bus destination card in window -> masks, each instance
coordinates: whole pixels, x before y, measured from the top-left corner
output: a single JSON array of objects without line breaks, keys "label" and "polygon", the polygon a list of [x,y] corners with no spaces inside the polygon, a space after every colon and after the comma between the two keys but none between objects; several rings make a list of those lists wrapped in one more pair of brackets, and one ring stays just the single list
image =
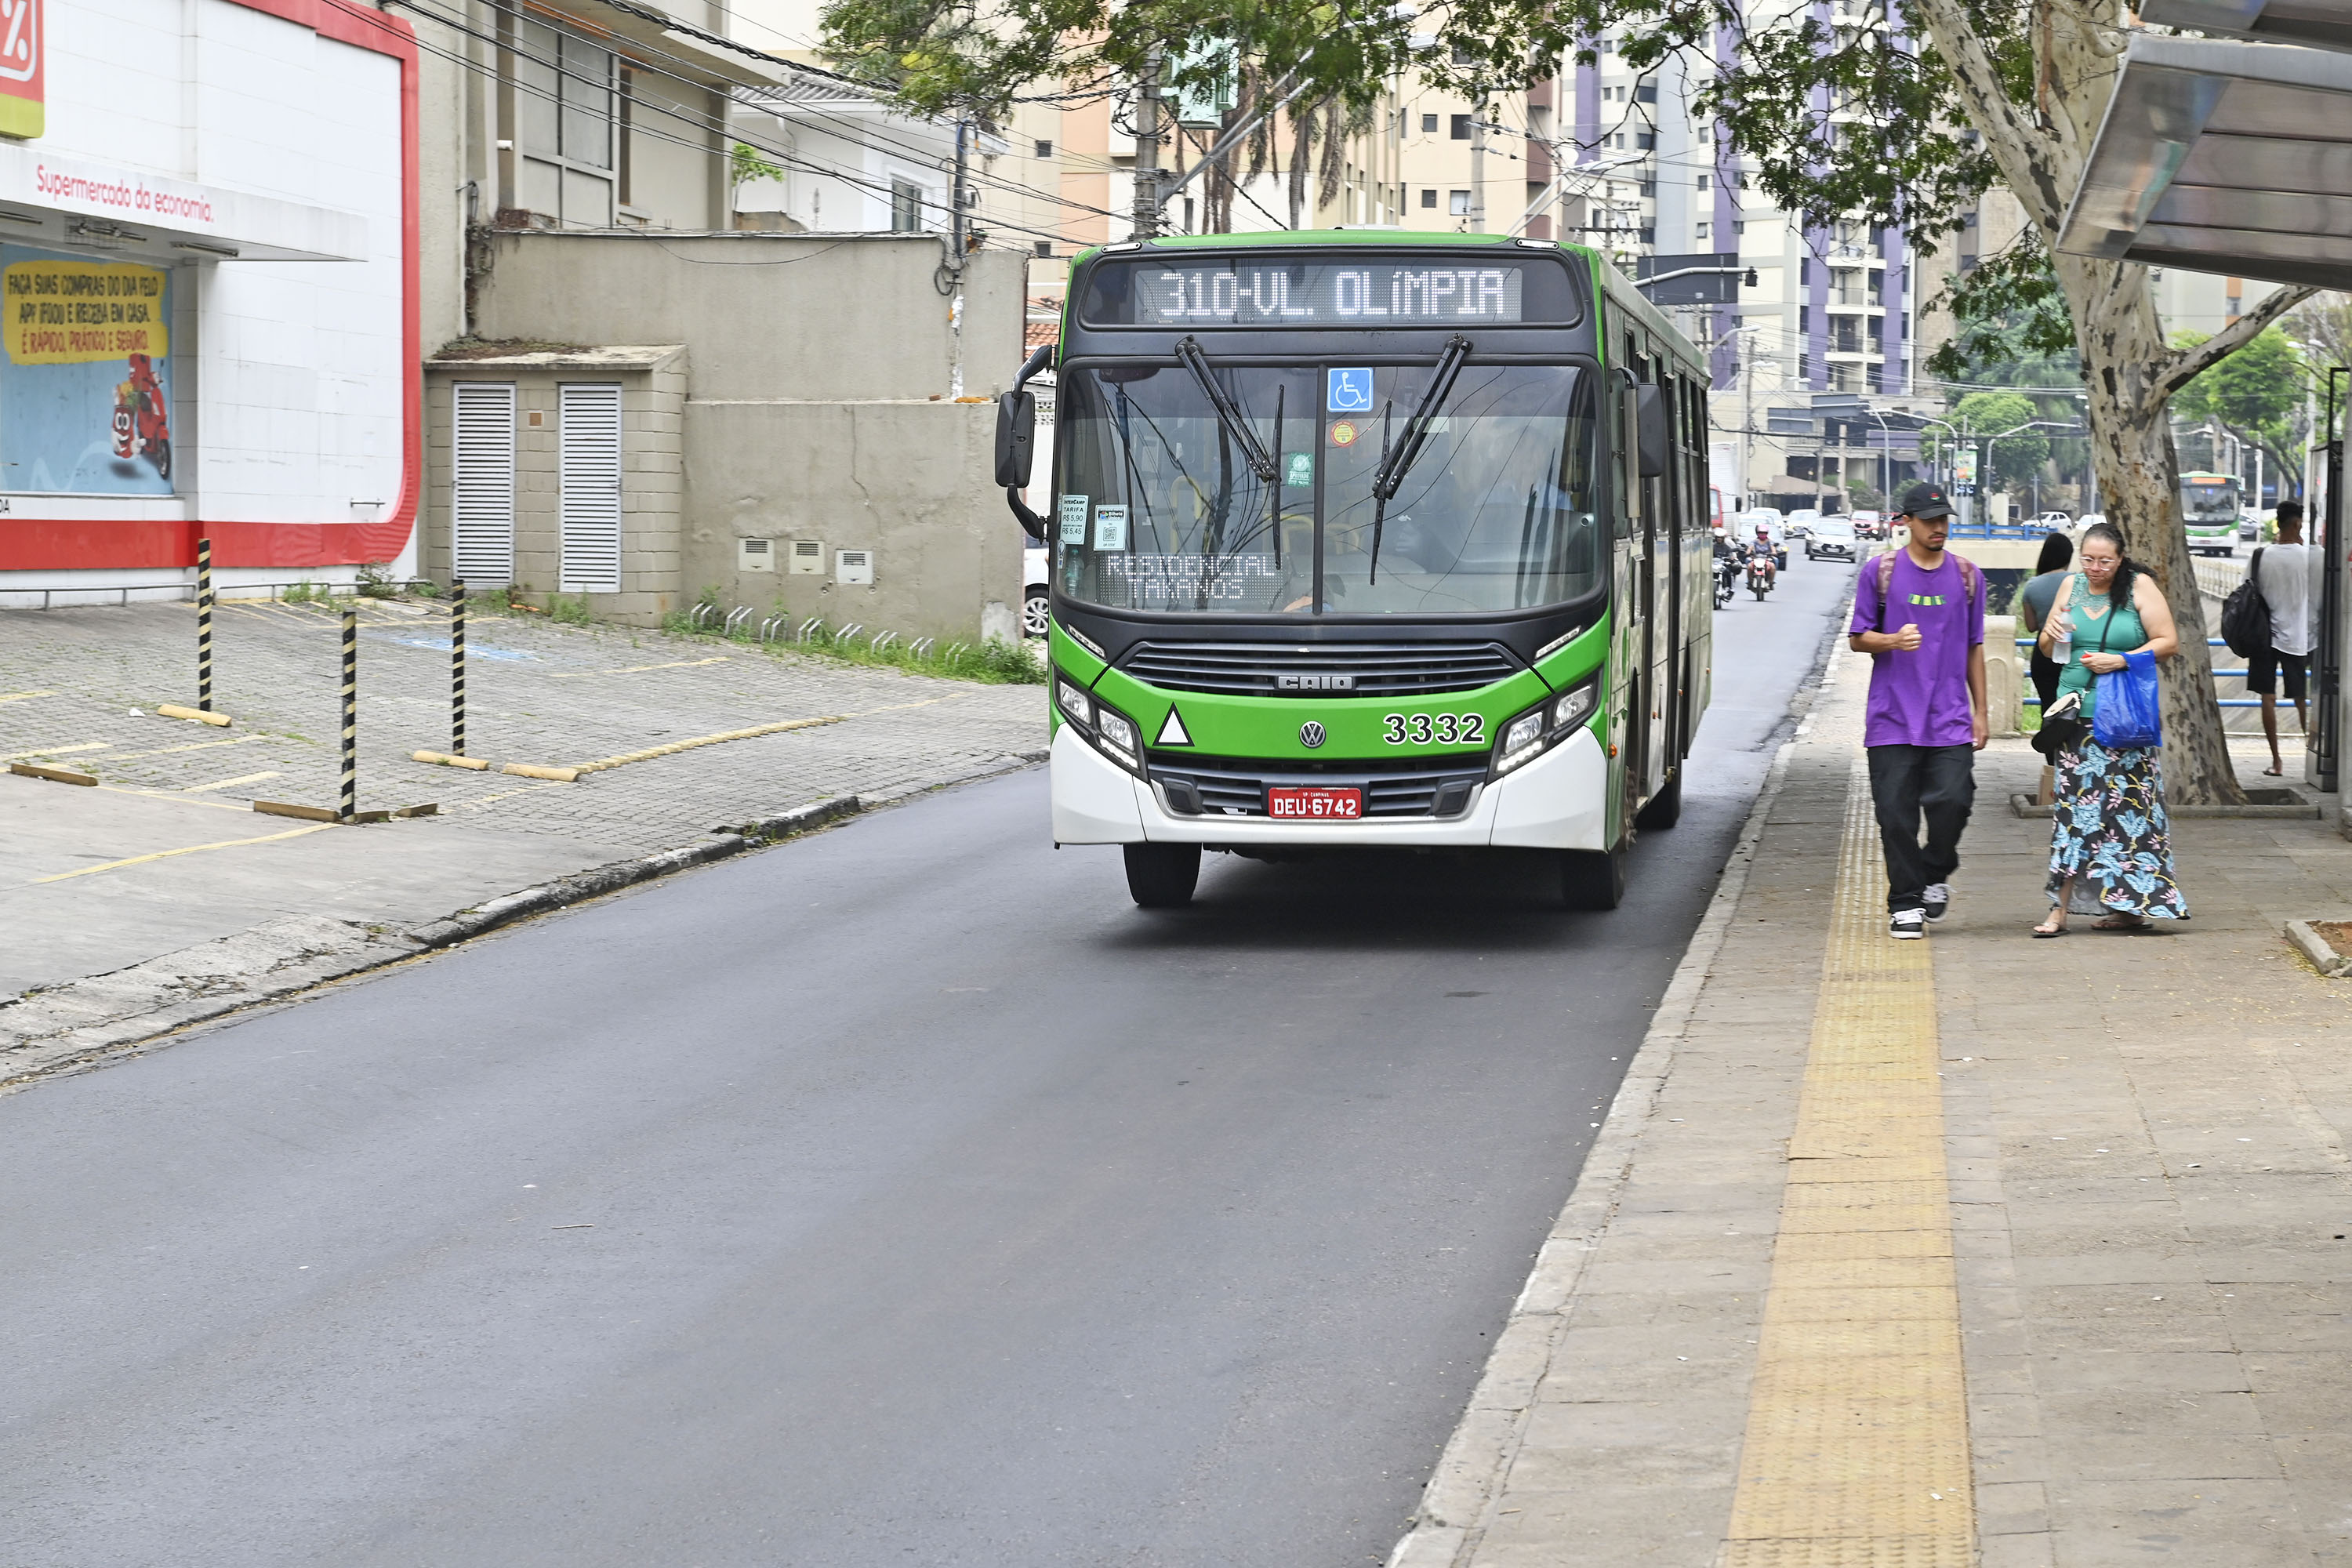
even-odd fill
[{"label": "bus destination card in window", "polygon": [[1225,326],[1282,329],[1570,324],[1578,317],[1565,269],[1548,258],[1465,257],[1401,259],[1256,262],[1223,259],[1193,265],[1150,260],[1105,264],[1092,270],[1084,313],[1092,325],[1170,329]]}]

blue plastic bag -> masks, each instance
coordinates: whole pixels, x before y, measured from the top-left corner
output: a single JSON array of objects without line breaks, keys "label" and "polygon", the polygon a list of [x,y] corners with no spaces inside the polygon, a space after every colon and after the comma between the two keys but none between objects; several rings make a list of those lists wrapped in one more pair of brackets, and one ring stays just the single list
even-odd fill
[{"label": "blue plastic bag", "polygon": [[2161,744],[2159,685],[2154,655],[2144,651],[2126,654],[2125,668],[2097,675],[2092,737],[2101,747],[2111,749],[2156,747]]}]

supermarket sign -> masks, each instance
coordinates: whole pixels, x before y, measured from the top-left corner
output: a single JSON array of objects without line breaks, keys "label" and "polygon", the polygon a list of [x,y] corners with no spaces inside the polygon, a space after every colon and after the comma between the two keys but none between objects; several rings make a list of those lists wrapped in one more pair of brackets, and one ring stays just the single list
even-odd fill
[{"label": "supermarket sign", "polygon": [[0,0],[0,136],[25,139],[39,137],[45,130],[45,95],[43,0]]}]

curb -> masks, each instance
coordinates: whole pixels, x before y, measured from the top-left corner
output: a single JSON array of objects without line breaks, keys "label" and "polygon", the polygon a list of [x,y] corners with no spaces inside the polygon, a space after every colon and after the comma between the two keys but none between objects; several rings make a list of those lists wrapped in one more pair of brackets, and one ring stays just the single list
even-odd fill
[{"label": "curb", "polygon": [[2336,979],[2352,971],[2352,958],[2341,953],[2313,930],[2309,922],[2299,920],[2290,920],[2284,922],[2284,934],[2288,942],[2325,976]]},{"label": "curb", "polygon": [[1727,932],[1767,819],[1783,785],[1794,750],[1811,731],[1810,708],[1827,675],[1843,655],[1843,644],[1833,644],[1822,671],[1797,694],[1806,711],[1777,752],[1709,901],[1591,1145],[1574,1189],[1545,1241],[1497,1339],[1463,1416],[1443,1451],[1409,1529],[1387,1558],[1387,1568],[1458,1568],[1481,1540],[1522,1440],[1536,1393],[1580,1284],[1582,1272],[1611,1222],[1631,1173],[1637,1142],[1672,1069],[1674,1054]]}]

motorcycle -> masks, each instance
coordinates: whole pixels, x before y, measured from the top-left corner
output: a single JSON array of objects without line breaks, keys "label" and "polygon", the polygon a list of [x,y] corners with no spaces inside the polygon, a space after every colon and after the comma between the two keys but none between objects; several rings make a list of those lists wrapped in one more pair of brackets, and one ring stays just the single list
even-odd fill
[{"label": "motorcycle", "polygon": [[134,353],[129,356],[129,378],[116,386],[116,404],[110,420],[113,457],[123,461],[142,456],[154,465],[160,478],[169,480],[171,474],[171,447],[168,416],[168,400],[149,355]]},{"label": "motorcycle", "polygon": [[1727,550],[1717,554],[1715,559],[1714,603],[1717,608],[1726,607],[1736,595],[1740,572],[1740,560],[1737,553]]},{"label": "motorcycle", "polygon": [[1775,584],[1776,570],[1772,555],[1769,551],[1759,551],[1751,554],[1747,570],[1747,584],[1760,603]]}]

